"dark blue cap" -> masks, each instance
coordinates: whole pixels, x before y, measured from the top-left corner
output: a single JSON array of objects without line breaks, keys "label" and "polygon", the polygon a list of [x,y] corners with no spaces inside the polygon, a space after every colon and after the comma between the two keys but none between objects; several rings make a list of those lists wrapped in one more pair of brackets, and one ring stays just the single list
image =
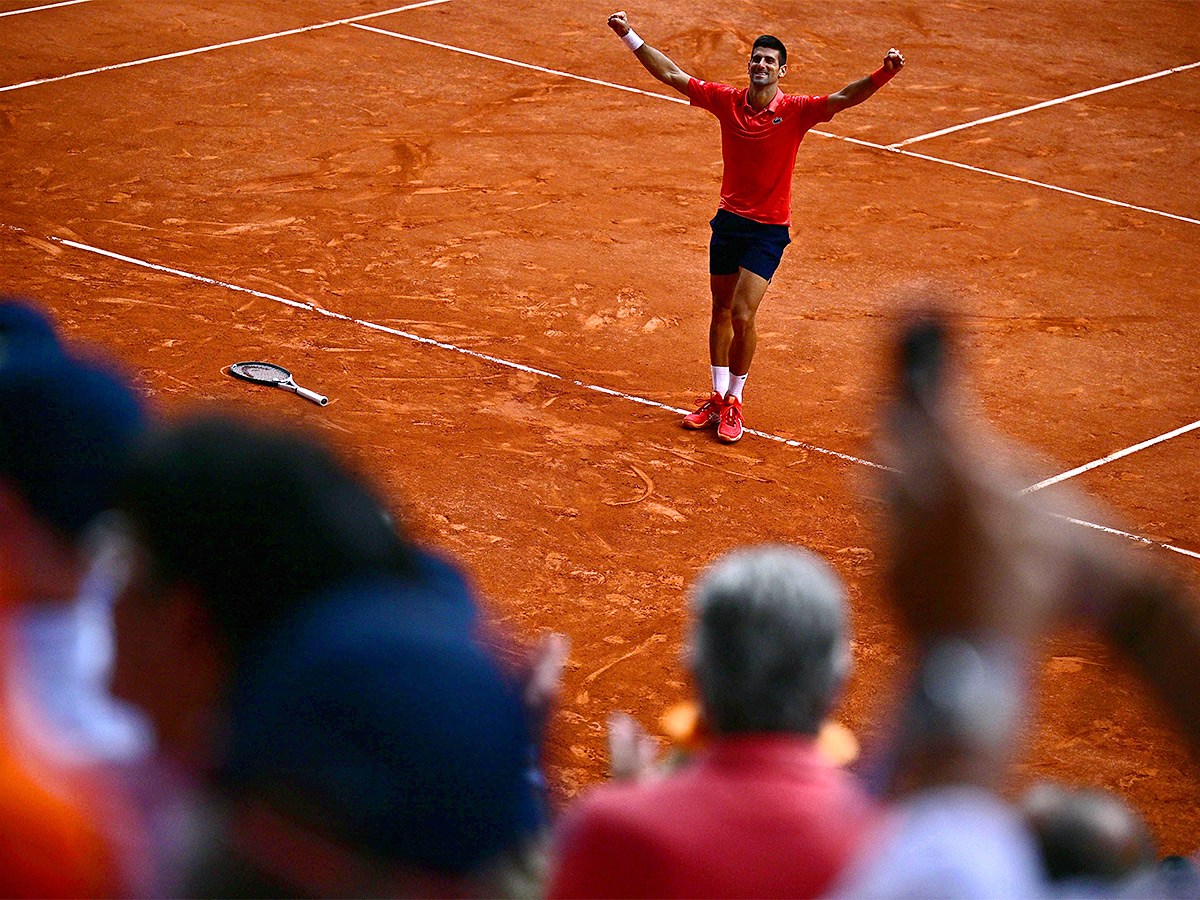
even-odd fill
[{"label": "dark blue cap", "polygon": [[438,590],[429,593],[405,579],[348,587],[325,597],[258,651],[234,694],[228,774],[235,791],[288,797],[290,812],[306,808],[301,817],[367,858],[450,874],[470,873],[538,830],[543,819],[543,800],[527,716],[517,688],[475,634],[473,616],[465,616],[461,598],[441,596],[446,586],[444,566]]},{"label": "dark blue cap", "polygon": [[95,516],[112,506],[117,476],[128,450],[146,422],[141,403],[126,379],[106,365],[69,356],[60,349],[48,321],[28,305],[3,300],[0,304],[0,471],[0,476],[20,493],[33,511],[70,536],[78,535]]},{"label": "dark blue cap", "polygon": [[60,350],[53,326],[45,315],[33,304],[19,298],[0,296],[0,368],[33,357],[59,354]]}]

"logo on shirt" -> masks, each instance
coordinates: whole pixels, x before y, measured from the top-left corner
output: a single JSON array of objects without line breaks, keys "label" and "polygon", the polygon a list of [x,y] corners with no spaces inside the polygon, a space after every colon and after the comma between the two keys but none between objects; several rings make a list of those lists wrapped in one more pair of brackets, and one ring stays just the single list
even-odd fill
[{"label": "logo on shirt", "polygon": [[783,122],[783,118],[781,117],[776,117],[772,120],[772,124],[775,125],[781,124]]}]

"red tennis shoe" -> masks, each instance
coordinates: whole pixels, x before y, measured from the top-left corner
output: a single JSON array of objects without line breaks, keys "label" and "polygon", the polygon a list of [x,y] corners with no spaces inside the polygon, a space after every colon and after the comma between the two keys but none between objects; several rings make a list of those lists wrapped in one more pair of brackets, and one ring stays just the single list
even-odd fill
[{"label": "red tennis shoe", "polygon": [[735,397],[727,397],[724,401],[724,406],[720,415],[720,419],[717,429],[717,437],[721,442],[730,443],[738,441],[742,436],[744,426],[741,401]]},{"label": "red tennis shoe", "polygon": [[693,412],[685,416],[682,421],[682,427],[695,430],[705,429],[716,425],[720,420],[725,401],[720,394],[713,392],[711,396],[706,400]]}]

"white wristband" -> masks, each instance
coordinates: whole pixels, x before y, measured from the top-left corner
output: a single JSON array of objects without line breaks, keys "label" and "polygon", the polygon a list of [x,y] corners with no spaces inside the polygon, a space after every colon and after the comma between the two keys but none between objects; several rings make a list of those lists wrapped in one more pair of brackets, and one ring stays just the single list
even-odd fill
[{"label": "white wristband", "polygon": [[646,42],[638,36],[636,32],[631,29],[624,35],[620,39],[628,46],[631,51],[636,51]]}]

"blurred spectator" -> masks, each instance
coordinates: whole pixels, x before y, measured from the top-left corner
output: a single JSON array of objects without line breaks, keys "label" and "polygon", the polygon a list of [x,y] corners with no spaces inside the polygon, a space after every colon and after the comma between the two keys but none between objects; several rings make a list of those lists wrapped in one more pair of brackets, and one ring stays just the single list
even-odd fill
[{"label": "blurred spectator", "polygon": [[[717,562],[696,585],[692,600],[693,625],[688,660],[699,694],[708,740],[692,761],[668,775],[631,784],[609,783],[588,793],[562,822],[557,843],[558,859],[548,894],[555,897],[818,897],[871,830],[875,809],[852,777],[825,760],[816,747],[816,734],[836,699],[851,666],[844,589],[833,571],[815,555],[795,548],[768,546],[735,552]],[[650,760],[645,740],[631,742],[634,771]],[[631,722],[618,716],[613,723],[618,739]]]},{"label": "blurred spectator", "polygon": [[1112,793],[1092,789],[1072,788],[1044,781],[1029,788],[1021,798],[1020,807],[1036,838],[1048,878],[1055,883],[1076,882],[1082,892],[1091,891],[1102,885],[1111,885],[1154,866],[1156,859],[1153,842],[1146,825],[1129,805]]},{"label": "blurred spectator", "polygon": [[[892,468],[884,481],[884,529],[890,549],[889,584],[896,609],[912,634],[918,657],[892,735],[892,752],[880,770],[881,786],[898,801],[898,811],[843,878],[835,895],[851,897],[1043,897],[1074,890],[1048,882],[1041,849],[1025,818],[998,795],[1019,736],[1027,701],[1027,668],[1041,636],[1058,621],[1091,626],[1131,657],[1183,724],[1194,748],[1200,748],[1200,619],[1172,582],[1111,537],[1076,524],[1099,517],[1068,489],[1029,495],[1020,490],[1037,479],[1023,471],[1018,450],[988,435],[971,419],[955,382],[944,325],[930,314],[908,328],[899,344],[896,399],[884,414],[884,456]],[[1085,895],[1175,896],[1176,882],[1141,873],[1116,885],[1085,885]],[[1112,835],[1072,830],[1072,855],[1092,860],[1114,848]],[[1144,859],[1145,850],[1135,832],[1121,839],[1132,860]],[[1111,873],[1126,867],[1112,860]]]},{"label": "blurred spectator", "polygon": [[105,513],[112,502],[119,469],[129,448],[146,423],[141,404],[126,379],[103,364],[81,360],[60,346],[48,321],[30,304],[0,298],[0,471],[23,497],[33,518],[36,544],[24,549],[24,602],[14,620],[22,653],[20,671],[13,674],[49,726],[41,731],[55,753],[125,761],[146,753],[150,739],[143,721],[107,693],[112,654],[111,601],[119,577],[106,541]]},{"label": "blurred spectator", "polygon": [[47,318],[31,304],[16,298],[0,296],[0,367],[7,367],[22,359],[37,359],[45,356],[58,354],[59,346],[53,327]]},{"label": "blurred spectator", "polygon": [[117,610],[117,691],[151,713],[165,753],[218,788],[213,806],[213,839],[199,851],[188,891],[203,896],[499,896],[517,891],[543,816],[529,723],[518,684],[501,669],[488,648],[472,592],[454,567],[405,543],[380,502],[362,482],[306,437],[213,417],[181,423],[151,438],[137,455],[120,494],[135,557],[130,585]]},{"label": "blurred spectator", "polygon": [[[1200,898],[1200,872],[1195,861],[1179,855],[1169,855],[1160,860],[1152,873],[1134,878],[1126,891],[1126,896],[1148,896],[1152,893],[1157,893],[1159,897],[1182,898]],[[1147,886],[1148,890],[1138,891],[1143,884]]]},{"label": "blurred spectator", "polygon": [[147,890],[149,874],[145,843],[132,808],[101,761],[132,753],[146,740],[135,719],[107,695],[108,598],[98,572],[90,564],[89,534],[111,503],[120,465],[144,421],[140,403],[127,382],[104,366],[79,359],[60,346],[47,319],[31,305],[0,298],[0,698],[0,894],[7,896],[114,896]]}]

